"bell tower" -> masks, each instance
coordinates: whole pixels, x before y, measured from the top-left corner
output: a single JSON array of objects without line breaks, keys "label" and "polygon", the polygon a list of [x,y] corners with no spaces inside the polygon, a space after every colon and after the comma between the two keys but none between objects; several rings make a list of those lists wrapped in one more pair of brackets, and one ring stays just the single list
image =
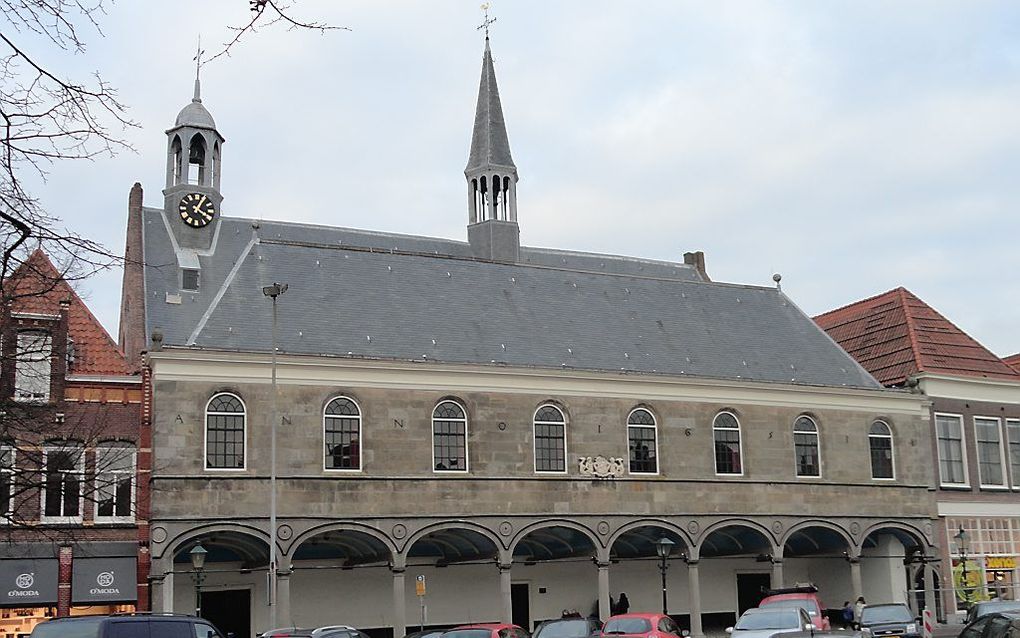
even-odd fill
[{"label": "bell tower", "polygon": [[468,163],[464,173],[467,181],[469,214],[468,239],[475,257],[497,261],[515,262],[519,260],[520,246],[517,207],[516,185],[519,179],[517,169],[512,159],[496,79],[487,28],[496,20],[488,18],[487,5],[482,5],[486,10],[486,19],[482,26],[486,33],[480,84]]},{"label": "bell tower", "polygon": [[165,212],[181,249],[206,250],[210,248],[219,220],[222,195],[220,191],[222,147],[225,141],[217,130],[213,118],[202,102],[200,82],[200,54],[196,58],[197,64],[193,99],[178,113],[174,126],[167,130],[167,159],[165,197]]}]

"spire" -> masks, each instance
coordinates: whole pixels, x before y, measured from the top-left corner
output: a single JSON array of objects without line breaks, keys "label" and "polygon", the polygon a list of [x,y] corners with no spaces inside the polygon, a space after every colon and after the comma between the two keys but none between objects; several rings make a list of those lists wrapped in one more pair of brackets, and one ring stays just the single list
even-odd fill
[{"label": "spire", "polygon": [[[480,84],[470,151],[466,172],[473,172],[480,169],[499,168],[516,170],[511,154],[502,110],[488,37],[486,36]],[[485,27],[490,23],[487,19]]]},{"label": "spire", "polygon": [[201,57],[204,52],[201,48],[200,35],[199,35],[197,52],[195,57],[193,58],[196,63],[196,74],[194,88],[193,102],[201,103],[200,88],[200,79]]}]

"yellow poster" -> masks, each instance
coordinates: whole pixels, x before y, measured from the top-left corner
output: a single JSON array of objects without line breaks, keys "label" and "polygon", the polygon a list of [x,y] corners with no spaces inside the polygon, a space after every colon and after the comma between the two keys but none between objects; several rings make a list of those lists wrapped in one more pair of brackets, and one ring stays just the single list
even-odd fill
[{"label": "yellow poster", "polygon": [[990,600],[985,584],[984,570],[980,560],[968,559],[965,563],[959,559],[954,558],[952,562],[952,570],[954,587],[958,601],[967,604]]}]

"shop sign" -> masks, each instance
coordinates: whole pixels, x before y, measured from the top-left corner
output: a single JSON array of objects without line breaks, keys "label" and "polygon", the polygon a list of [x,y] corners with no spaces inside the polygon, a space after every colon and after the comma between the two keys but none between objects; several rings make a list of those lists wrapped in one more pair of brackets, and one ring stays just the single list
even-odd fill
[{"label": "shop sign", "polygon": [[1011,570],[1016,568],[1016,557],[1012,556],[1001,556],[997,557],[989,556],[985,558],[985,565],[987,570]]},{"label": "shop sign", "polygon": [[54,559],[20,559],[16,560],[0,560],[0,605],[6,606],[29,607],[55,604],[57,600],[58,584],[58,561]]},{"label": "shop sign", "polygon": [[952,558],[952,571],[954,588],[958,602],[968,604],[991,600],[985,585],[984,566],[980,557],[968,558],[965,562],[958,558]]},{"label": "shop sign", "polygon": [[137,599],[137,578],[136,557],[117,557],[115,558],[76,558],[73,562],[72,587],[72,603],[77,604],[133,602]]}]

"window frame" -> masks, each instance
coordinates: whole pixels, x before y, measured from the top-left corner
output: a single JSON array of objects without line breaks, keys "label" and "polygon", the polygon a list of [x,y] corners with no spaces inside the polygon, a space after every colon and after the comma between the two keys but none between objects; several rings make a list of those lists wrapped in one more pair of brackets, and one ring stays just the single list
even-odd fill
[{"label": "window frame", "polygon": [[[1006,443],[1008,466],[1010,473],[1012,490],[1020,490],[1020,418],[1011,418],[1007,417],[1004,421],[1007,444]],[[1014,440],[1010,433],[1011,425],[1016,431],[1016,439]],[[1016,445],[1016,457],[1013,456],[1013,446]]]},{"label": "window frame", "polygon": [[[801,479],[818,479],[822,478],[824,474],[823,467],[823,457],[821,451],[821,445],[820,428],[817,420],[807,413],[798,415],[795,419],[792,427],[795,474],[796,478]],[[815,438],[815,447],[817,462],[817,474],[801,474],[797,449],[797,435],[804,435],[808,436],[813,435]],[[814,427],[814,432],[800,431],[796,430],[796,426],[802,419],[806,419],[811,422]]]},{"label": "window frame", "polygon": [[[564,475],[568,473],[567,438],[567,416],[566,411],[556,404],[551,402],[547,402],[538,406],[535,411],[532,418],[533,430],[533,451],[534,469],[536,474]],[[537,445],[538,439],[537,428],[540,424],[545,425],[560,425],[562,430],[563,470],[538,470],[538,463]],[[556,410],[562,418],[561,422],[543,421],[537,421],[538,413],[545,408],[551,408]]]},{"label": "window frame", "polygon": [[[131,523],[135,521],[135,517],[137,498],[137,447],[126,444],[102,443],[94,447],[95,482],[93,486],[94,498],[94,510],[93,515],[95,523]],[[115,513],[111,516],[100,516],[99,511],[100,502],[99,493],[99,479],[102,474],[129,474],[131,482],[131,491],[129,505],[129,514],[125,516],[119,516]],[[131,461],[131,468],[129,472],[121,470],[114,472],[108,471],[101,471],[99,467],[100,457],[103,450],[122,450],[130,453]],[[116,499],[113,506],[116,513]]]},{"label": "window frame", "polygon": [[[67,445],[60,447],[52,444],[45,444],[42,448],[43,453],[42,464],[42,485],[40,491],[40,499],[39,522],[47,524],[82,524],[84,520],[85,472],[85,447],[78,445],[71,446],[69,441]],[[73,450],[79,452],[75,471],[59,470],[63,474],[77,473],[78,479],[78,514],[74,516],[52,516],[46,514],[46,503],[48,492],[48,477],[49,473],[47,465],[51,454],[57,452],[67,452]],[[61,488],[61,510],[66,499]]]},{"label": "window frame", "polygon": [[[323,456],[323,471],[332,473],[335,472],[358,473],[363,471],[363,411],[357,400],[350,396],[346,395],[337,395],[328,399],[324,404],[322,410]],[[328,419],[335,419],[354,418],[347,416],[327,415],[326,412],[330,404],[339,399],[343,399],[349,401],[354,405],[358,412],[357,421],[357,438],[359,447],[358,458],[358,466],[355,468],[333,468],[327,467],[326,462],[327,455],[325,450],[326,442],[326,425]]]},{"label": "window frame", "polygon": [[[661,468],[659,454],[658,418],[652,410],[643,406],[638,406],[631,409],[628,413],[626,419],[626,439],[627,461],[627,473],[643,476],[660,476]],[[633,428],[648,429],[652,430],[654,436],[655,452],[655,470],[650,472],[648,471],[633,471],[631,468],[631,460],[630,456],[631,444],[630,430]],[[631,418],[637,411],[643,411],[649,414],[652,420],[652,425],[640,424],[631,424]]]},{"label": "window frame", "polygon": [[[716,476],[737,477],[741,477],[745,475],[745,458],[743,452],[743,445],[742,428],[738,417],[732,410],[721,410],[713,417],[712,424],[712,442],[713,446],[712,451],[714,470]],[[716,455],[716,441],[715,437],[717,430],[725,431],[729,432],[736,431],[738,440],[738,453],[740,461],[740,472],[719,472],[718,463],[718,459]],[[732,417],[737,424],[737,428],[727,428],[717,427],[716,423],[720,416],[725,414]]]},{"label": "window frame", "polygon": [[[14,337],[14,363],[13,386],[13,398],[16,402],[29,403],[48,403],[52,398],[53,348],[53,336],[51,332],[43,329],[25,328],[16,331]],[[19,380],[25,372],[21,371],[23,365],[33,366],[45,363],[46,371],[45,393],[41,396],[31,396],[36,393],[30,392],[28,396],[22,396],[19,392]],[[30,350],[28,358],[23,355],[22,336],[33,335],[37,338],[45,339],[48,349],[46,356],[36,359]]]},{"label": "window frame", "polygon": [[[1002,419],[998,417],[991,417],[980,415],[972,415],[972,425],[974,429],[975,457],[978,467],[978,479],[979,488],[983,490],[1010,490],[1010,485],[1006,465],[1005,448],[1003,441]],[[999,468],[1002,478],[1002,484],[991,484],[985,483],[982,468],[981,452],[980,448],[981,442],[978,436],[978,420],[989,422],[995,422],[995,429],[998,438]]]},{"label": "window frame", "polygon": [[[248,454],[247,454],[249,430],[247,426],[247,405],[238,394],[231,391],[219,391],[211,395],[205,406],[203,426],[203,466],[205,472],[243,472],[248,470]],[[242,448],[243,466],[238,468],[210,467],[208,451],[209,437],[209,418],[210,414],[242,416],[243,440]],[[233,397],[241,403],[243,412],[239,413],[223,412],[210,413],[209,408],[213,400],[224,395]]]},{"label": "window frame", "polygon": [[[467,474],[470,470],[469,441],[469,418],[467,410],[462,402],[454,399],[447,398],[440,400],[435,404],[431,413],[431,425],[432,435],[430,443],[432,462],[431,466],[434,474],[445,474],[460,475]],[[461,410],[464,415],[463,421],[464,425],[464,469],[436,469],[435,445],[436,429],[435,429],[437,418],[436,413],[439,407],[446,403],[451,403],[457,405]],[[442,421],[459,421],[462,419],[438,419]]]},{"label": "window frame", "polygon": [[16,509],[14,499],[16,493],[15,486],[15,482],[17,475],[17,448],[9,442],[0,444],[0,454],[10,452],[10,468],[6,467],[0,464],[0,475],[9,475],[7,486],[8,493],[6,497],[8,501],[9,511],[0,511],[0,526],[12,523]]},{"label": "window frame", "polygon": [[[958,489],[970,489],[969,465],[967,457],[967,441],[964,415],[959,413],[939,412],[935,412],[934,417],[936,452],[936,461],[938,465],[939,475],[939,487],[943,488]],[[939,417],[945,417],[957,419],[959,424],[961,453],[961,461],[963,478],[963,482],[957,483],[945,481],[942,472],[942,460],[938,422]]]},{"label": "window frame", "polygon": [[[869,459],[871,463],[871,476],[872,480],[881,481],[896,481],[895,438],[892,427],[886,419],[874,419],[869,426],[868,435],[868,439]],[[875,472],[873,452],[871,445],[873,439],[887,439],[889,442],[889,449],[891,476],[887,477],[879,477],[875,476]],[[888,434],[875,434],[871,432],[871,428],[878,423],[883,424],[887,430]]]}]

